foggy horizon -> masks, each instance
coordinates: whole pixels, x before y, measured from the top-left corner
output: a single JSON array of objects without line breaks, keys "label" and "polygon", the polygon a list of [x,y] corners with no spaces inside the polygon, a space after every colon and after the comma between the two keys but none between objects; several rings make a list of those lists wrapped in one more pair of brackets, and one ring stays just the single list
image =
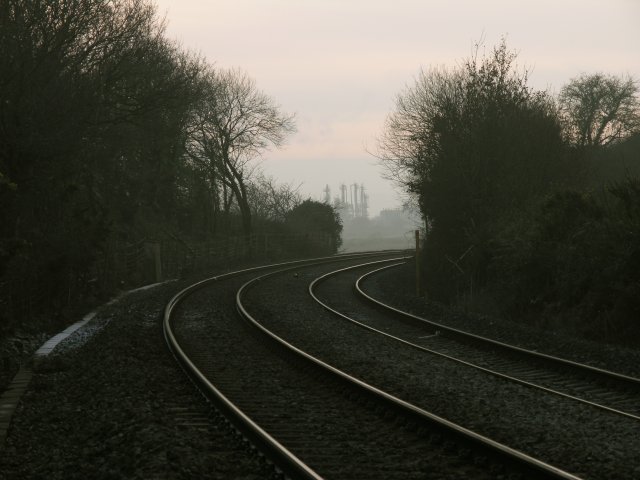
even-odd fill
[{"label": "foggy horizon", "polygon": [[257,87],[273,98],[283,111],[296,114],[297,132],[287,139],[284,147],[266,152],[261,163],[264,172],[283,183],[302,184],[301,195],[317,200],[322,198],[326,183],[336,190],[341,183],[364,183],[370,195],[370,214],[375,217],[382,209],[400,207],[399,195],[388,181],[383,180],[376,160],[369,152],[376,152],[376,139],[383,131],[385,119],[393,108],[395,97],[412,82],[421,69],[440,66],[454,68],[473,53],[474,45],[483,40],[487,52],[505,36],[509,48],[519,53],[517,63],[531,72],[529,83],[532,88],[557,92],[571,79],[583,73],[603,72],[608,74],[640,76],[637,47],[640,43],[640,31],[636,24],[640,14],[640,3],[620,0],[604,4],[595,1],[537,2],[422,2],[407,0],[392,3],[355,1],[297,2],[291,0],[222,2],[157,0],[158,14],[166,17],[168,37],[177,39],[184,48],[200,53],[218,68],[240,68],[256,81]]}]

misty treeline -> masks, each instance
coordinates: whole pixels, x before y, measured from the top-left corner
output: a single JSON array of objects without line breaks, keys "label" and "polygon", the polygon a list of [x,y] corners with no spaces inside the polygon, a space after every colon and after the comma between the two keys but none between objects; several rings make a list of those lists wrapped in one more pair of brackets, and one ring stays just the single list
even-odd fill
[{"label": "misty treeline", "polygon": [[516,65],[516,56],[503,41],[486,53],[476,52],[456,68],[431,68],[420,72],[413,83],[397,96],[395,110],[390,114],[379,142],[379,155],[388,175],[416,201],[425,222],[426,234],[422,262],[427,298],[485,313],[518,319],[581,334],[587,337],[639,345],[640,316],[640,103],[635,79],[599,73],[581,75],[565,84],[556,95],[529,87],[527,70]]},{"label": "misty treeline", "polygon": [[300,211],[314,216],[321,207],[302,200],[293,185],[282,185],[261,174],[256,161],[267,148],[280,146],[295,127],[294,116],[281,112],[274,100],[258,89],[254,81],[242,71],[220,69],[165,37],[164,24],[151,0],[3,0],[0,4],[0,316],[3,327],[52,306],[57,315],[102,282],[96,265],[122,246],[169,239],[184,245],[220,238],[241,237],[250,251],[255,234],[280,234],[329,235],[328,252],[338,249],[340,224],[331,207],[316,223],[300,222]]}]

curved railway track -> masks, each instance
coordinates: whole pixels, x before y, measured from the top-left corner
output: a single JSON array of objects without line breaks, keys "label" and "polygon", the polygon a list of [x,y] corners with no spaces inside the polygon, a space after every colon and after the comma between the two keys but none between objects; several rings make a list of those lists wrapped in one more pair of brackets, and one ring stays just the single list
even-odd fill
[{"label": "curved railway track", "polygon": [[[496,478],[499,474],[516,478],[579,478],[446,420],[368,384],[320,360],[287,342],[268,328],[261,316],[263,312],[247,300],[247,293],[275,275],[298,275],[293,271],[310,263],[298,263],[250,269],[216,277],[195,284],[176,295],[166,307],[164,325],[166,339],[173,353],[190,376],[245,437],[283,472],[293,478]],[[360,256],[326,259],[318,262],[356,262]],[[242,319],[233,314],[236,308]]]},{"label": "curved railway track", "polygon": [[[515,346],[460,330],[405,312],[385,303],[365,292],[362,285],[367,278],[385,270],[402,264],[396,263],[379,268],[375,262],[369,264],[370,271],[362,275],[357,271],[368,265],[358,265],[331,271],[313,280],[309,286],[309,294],[327,310],[348,321],[402,343],[407,346],[513,382],[550,393],[640,422],[640,379]],[[340,275],[348,277],[357,295],[386,314],[384,320],[370,321],[375,315],[368,315],[366,308],[352,315],[346,315],[319,298],[315,291],[321,283],[330,281]]]},{"label": "curved railway track", "polygon": [[[262,278],[247,294],[254,310],[263,324],[293,344],[369,383],[423,408],[518,449],[585,478],[610,478],[635,480],[640,475],[640,465],[636,453],[640,447],[637,421],[498,378],[455,364],[448,360],[428,355],[353,325],[327,313],[318,304],[312,309],[307,284],[319,275],[316,271],[326,273],[330,268],[320,269],[300,269],[295,277],[285,274]],[[353,286],[346,281],[339,292],[335,289],[330,293],[341,301],[348,297],[343,293]],[[352,300],[345,308],[352,313],[361,313],[362,304]],[[281,298],[280,305],[272,299]]]}]

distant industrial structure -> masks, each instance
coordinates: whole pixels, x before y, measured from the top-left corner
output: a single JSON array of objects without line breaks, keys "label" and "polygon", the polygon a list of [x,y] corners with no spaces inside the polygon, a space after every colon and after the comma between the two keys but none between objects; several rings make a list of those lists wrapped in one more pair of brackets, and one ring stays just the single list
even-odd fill
[{"label": "distant industrial structure", "polygon": [[339,196],[334,197],[332,202],[331,190],[328,183],[324,190],[324,203],[331,204],[339,211],[343,221],[358,218],[368,218],[369,196],[366,192],[364,184],[355,183],[348,185],[342,183],[339,188],[340,192]]}]

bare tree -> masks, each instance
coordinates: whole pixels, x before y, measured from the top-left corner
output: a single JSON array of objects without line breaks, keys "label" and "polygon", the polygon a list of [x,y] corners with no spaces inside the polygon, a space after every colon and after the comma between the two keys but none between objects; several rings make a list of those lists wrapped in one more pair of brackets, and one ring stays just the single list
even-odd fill
[{"label": "bare tree", "polygon": [[388,177],[406,190],[418,203],[422,216],[428,227],[425,247],[429,253],[424,256],[427,274],[427,287],[431,293],[445,300],[462,285],[470,285],[469,277],[460,278],[456,269],[452,269],[449,259],[465,259],[465,269],[475,282],[483,282],[487,275],[488,258],[492,255],[491,239],[502,226],[501,220],[552,188],[551,178],[558,178],[564,163],[561,129],[554,104],[545,92],[535,92],[527,84],[528,73],[517,68],[515,53],[509,50],[504,40],[487,55],[471,57],[454,69],[430,69],[419,74],[415,81],[396,97],[396,109],[389,115],[378,145],[379,157]]},{"label": "bare tree", "polygon": [[426,71],[422,70],[417,77],[413,86],[406,87],[404,91],[396,96],[396,109],[386,118],[385,129],[378,141],[378,157],[384,169],[384,176],[401,188],[412,194],[417,194],[420,182],[427,177],[432,164],[431,153],[438,121],[443,118],[443,112],[457,110],[462,102],[462,77],[459,71],[452,72],[441,68],[433,68]]},{"label": "bare tree", "polygon": [[207,166],[213,182],[222,185],[224,199],[233,198],[237,203],[242,217],[243,233],[248,237],[252,232],[252,214],[248,189],[248,181],[256,166],[255,160],[271,146],[282,146],[287,135],[295,130],[294,116],[281,113],[272,98],[257,89],[254,81],[241,70],[212,70],[206,75],[204,88],[206,93],[194,116],[194,124],[192,128],[190,151],[191,158]]},{"label": "bare tree", "polygon": [[640,102],[637,96],[638,87],[634,79],[630,77],[619,77],[597,73],[589,75],[584,74],[571,80],[567,85],[562,88],[559,98],[561,109],[565,118],[567,133],[571,140],[581,147],[605,146],[640,131]]},{"label": "bare tree", "polygon": [[257,175],[255,179],[251,182],[249,188],[250,202],[254,216],[261,219],[284,222],[288,213],[303,201],[302,197],[299,192],[300,185],[295,186],[291,183],[278,184],[273,178],[262,175]]}]

